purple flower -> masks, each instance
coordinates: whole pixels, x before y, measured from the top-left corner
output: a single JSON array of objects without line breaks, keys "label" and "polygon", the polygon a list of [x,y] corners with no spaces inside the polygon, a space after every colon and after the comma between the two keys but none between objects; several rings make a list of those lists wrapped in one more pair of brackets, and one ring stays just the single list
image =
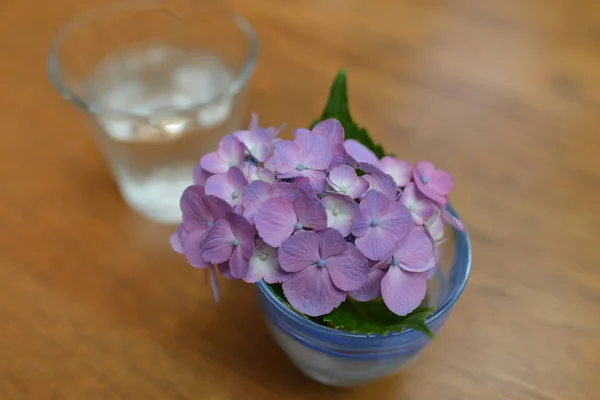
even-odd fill
[{"label": "purple flower", "polygon": [[246,149],[245,145],[232,135],[227,135],[220,140],[218,151],[207,154],[201,158],[201,167],[207,171],[216,174],[225,173],[232,167],[239,165],[243,160],[245,155]]},{"label": "purple flower", "polygon": [[207,181],[205,188],[207,194],[216,196],[224,200],[229,204],[234,207],[242,204],[242,194],[248,182],[240,169],[236,167],[231,167],[226,174],[219,174],[211,176]]},{"label": "purple flower", "polygon": [[352,139],[347,139],[344,143],[344,147],[348,155],[350,156],[359,163],[365,163],[370,164],[374,166],[379,166],[379,161],[376,155],[369,149],[361,143],[356,140]]},{"label": "purple flower", "polygon": [[460,231],[464,231],[464,224],[457,218],[452,215],[448,209],[444,209],[442,212],[442,219],[456,229]]},{"label": "purple flower", "polygon": [[320,136],[327,140],[331,144],[332,152],[332,159],[331,164],[335,166],[343,164],[347,161],[347,153],[344,147],[343,140],[344,142],[344,130],[340,122],[335,119],[327,119],[316,124],[312,130],[312,133]]},{"label": "purple flower", "polygon": [[213,174],[203,169],[200,163],[198,163],[195,167],[193,171],[193,182],[195,185],[199,185],[204,186],[209,177],[213,175]]},{"label": "purple flower", "polygon": [[253,130],[238,131],[233,134],[236,138],[242,142],[246,147],[251,156],[255,158],[259,162],[264,162],[270,155],[272,148],[272,142],[270,136],[263,130]]},{"label": "purple flower", "polygon": [[381,159],[379,163],[379,168],[385,173],[389,175],[393,178],[395,182],[398,187],[403,187],[407,185],[412,179],[412,166],[410,162],[397,159],[398,158],[386,156]]},{"label": "purple flower", "polygon": [[266,200],[279,197],[285,197],[292,201],[302,196],[303,192],[295,185],[290,183],[278,183],[271,185],[263,181],[253,181],[248,184],[245,189],[242,196],[243,214],[248,221],[253,224],[255,223],[254,217],[259,208]]},{"label": "purple flower", "polygon": [[416,188],[415,183],[410,182],[404,189],[400,197],[399,202],[407,207],[411,211],[415,224],[422,225],[434,215],[438,208],[433,201],[426,197]]},{"label": "purple flower", "polygon": [[225,217],[216,221],[208,233],[202,245],[202,256],[206,262],[213,264],[229,263],[229,274],[235,279],[241,279],[247,274],[249,266],[249,260],[253,254],[254,250],[254,239],[255,231],[251,224],[242,216],[230,212],[225,215]]},{"label": "purple flower", "polygon": [[421,161],[417,163],[413,173],[414,180],[419,191],[427,197],[443,206],[447,205],[447,198],[453,187],[454,183],[452,176],[448,172],[441,170],[437,170],[431,162],[425,161]]},{"label": "purple flower", "polygon": [[243,279],[249,283],[255,283],[263,279],[268,283],[278,283],[283,282],[289,278],[290,274],[282,269],[279,265],[277,249],[272,247],[261,241],[260,241],[254,251],[254,253],[250,259],[248,272]]},{"label": "purple flower", "polygon": [[395,200],[398,192],[396,184],[393,178],[389,175],[382,172],[378,170],[371,170],[371,173],[369,175],[365,175],[364,178],[369,184],[369,190],[375,190],[384,194],[391,200]]},{"label": "purple flower", "polygon": [[371,189],[360,202],[360,211],[354,220],[352,227],[352,234],[356,236],[355,242],[357,247],[369,258],[373,260],[382,260],[392,255],[397,248],[399,243],[408,235],[413,225],[412,217],[410,211],[403,205],[390,199],[382,193]]},{"label": "purple flower", "polygon": [[434,246],[423,227],[414,227],[391,258],[377,263],[375,267],[370,270],[369,277],[366,284],[358,290],[349,294],[358,301],[368,301],[376,298],[381,295],[386,305],[392,312],[402,316],[408,314],[420,305],[425,296],[427,287],[427,281],[432,275],[431,271],[435,268]]},{"label": "purple flower", "polygon": [[444,238],[445,224],[444,220],[442,216],[442,213],[440,209],[436,209],[432,217],[425,221],[425,227],[427,231],[433,240],[437,243],[441,242]]},{"label": "purple flower", "polygon": [[276,180],[275,176],[272,170],[258,166],[256,166],[246,162],[243,162],[239,167],[242,171],[249,182],[253,181],[258,180],[264,181],[270,184],[274,183]]},{"label": "purple flower", "polygon": [[327,180],[332,189],[337,192],[347,195],[354,199],[363,196],[369,188],[369,184],[365,179],[358,177],[355,169],[348,165],[340,165],[333,168],[330,173]]},{"label": "purple flower", "polygon": [[327,225],[327,216],[324,206],[317,197],[305,194],[300,197],[295,199],[291,196],[280,196],[264,201],[259,207],[257,212],[254,216],[256,227],[261,238],[268,244],[274,247],[279,247],[284,240],[295,232],[299,232],[305,229],[322,230],[326,229]]},{"label": "purple flower", "polygon": [[320,200],[325,207],[327,215],[327,226],[334,229],[338,230],[344,237],[350,234],[353,221],[359,210],[359,205],[351,198],[347,196],[339,194],[332,194]]},{"label": "purple flower", "polygon": [[282,269],[292,274],[283,284],[283,290],[290,304],[299,311],[310,316],[320,316],[330,312],[345,300],[347,291],[356,290],[363,286],[367,279],[369,266],[368,261],[354,245],[346,242],[339,232],[333,229],[327,229],[322,232],[301,232],[287,239],[281,246],[279,250],[279,262]]},{"label": "purple flower", "polygon": [[183,221],[175,233],[171,236],[170,240],[174,250],[184,254],[189,263],[193,266],[201,268],[208,267],[201,254],[201,244],[204,239],[216,220],[220,219],[228,213],[233,211],[230,205],[217,197],[205,194],[203,187],[194,185],[187,188],[182,195],[180,202],[183,217]]},{"label": "purple flower", "polygon": [[325,175],[324,170],[328,168],[332,160],[331,149],[331,144],[320,136],[309,134],[297,135],[293,141],[282,140],[275,145],[275,149],[273,157],[274,166],[279,174],[279,178],[292,178],[304,176],[310,179],[311,184],[319,194],[324,190],[325,182]]}]

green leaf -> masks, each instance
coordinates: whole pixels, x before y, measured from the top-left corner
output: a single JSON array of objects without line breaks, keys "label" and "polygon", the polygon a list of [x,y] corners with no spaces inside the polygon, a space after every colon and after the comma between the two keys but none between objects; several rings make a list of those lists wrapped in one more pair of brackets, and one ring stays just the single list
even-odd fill
[{"label": "green leaf", "polygon": [[354,139],[358,141],[374,152],[377,157],[381,158],[385,156],[385,152],[381,146],[374,143],[366,129],[359,127],[353,120],[350,113],[347,89],[346,71],[340,69],[331,87],[329,97],[324,110],[320,118],[312,122],[311,128],[319,122],[331,118],[338,119],[344,128],[346,139]]},{"label": "green leaf", "polygon": [[374,334],[385,335],[392,332],[401,332],[407,329],[414,329],[420,331],[432,339],[434,336],[425,323],[426,318],[434,312],[435,308],[421,307],[418,308],[406,316],[398,316],[389,310],[380,298],[369,302],[358,302],[349,298],[329,314],[324,316],[323,320],[328,323],[334,328],[353,333]]}]

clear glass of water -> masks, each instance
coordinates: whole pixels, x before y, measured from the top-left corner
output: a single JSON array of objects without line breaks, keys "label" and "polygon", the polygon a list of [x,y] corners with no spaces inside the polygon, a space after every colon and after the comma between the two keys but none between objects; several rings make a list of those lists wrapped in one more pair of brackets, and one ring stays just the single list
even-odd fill
[{"label": "clear glass of water", "polygon": [[61,95],[81,108],[91,123],[93,133],[114,175],[125,201],[134,209],[147,218],[162,223],[176,223],[180,221],[179,196],[192,181],[192,171],[202,155],[216,149],[221,137],[240,128],[242,123],[244,93],[258,57],[258,40],[248,21],[241,15],[221,7],[217,1],[179,0],[148,0],[121,3],[94,10],[69,22],[53,39],[48,60],[48,72],[52,82]]}]

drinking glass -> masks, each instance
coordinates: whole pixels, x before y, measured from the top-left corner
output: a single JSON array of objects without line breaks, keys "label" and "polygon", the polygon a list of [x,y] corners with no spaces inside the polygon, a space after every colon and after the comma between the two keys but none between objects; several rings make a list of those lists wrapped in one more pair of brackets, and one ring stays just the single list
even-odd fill
[{"label": "drinking glass", "polygon": [[83,111],[92,127],[92,132],[108,163],[124,199],[135,210],[149,219],[163,223],[176,223],[180,221],[179,198],[182,192],[192,181],[192,171],[202,155],[216,149],[221,136],[241,128],[244,92],[257,60],[258,40],[249,22],[242,15],[223,8],[217,1],[179,0],[127,2],[106,6],[77,17],[60,30],[52,41],[48,61],[48,73],[53,84],[63,97],[71,101]]}]

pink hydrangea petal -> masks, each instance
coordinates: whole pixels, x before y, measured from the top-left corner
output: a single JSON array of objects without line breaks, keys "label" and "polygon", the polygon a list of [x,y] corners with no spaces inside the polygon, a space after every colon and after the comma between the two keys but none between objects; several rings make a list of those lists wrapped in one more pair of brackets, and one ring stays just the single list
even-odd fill
[{"label": "pink hydrangea petal", "polygon": [[464,224],[457,218],[453,215],[446,209],[445,208],[442,212],[442,217],[445,222],[449,224],[456,229],[460,231],[464,231]]},{"label": "pink hydrangea petal", "polygon": [[222,173],[226,173],[229,168],[228,163],[224,161],[218,156],[217,152],[212,152],[205,155],[201,158],[200,165],[203,169],[211,173],[216,173],[220,174]]},{"label": "pink hydrangea petal", "polygon": [[319,231],[327,228],[327,215],[324,206],[316,196],[306,195],[295,200],[293,206],[294,211],[297,217],[297,221],[305,228],[310,228]]},{"label": "pink hydrangea petal", "polygon": [[436,191],[435,184],[432,179],[435,169],[432,163],[425,161],[419,161],[413,171],[413,177],[418,190],[426,197],[440,204],[445,205],[447,201],[446,197],[440,194]]},{"label": "pink hydrangea petal", "polygon": [[395,182],[393,178],[389,175],[382,172],[377,172],[369,174],[363,177],[369,184],[369,190],[375,190],[384,194],[391,200],[395,200],[397,193],[397,187]]},{"label": "pink hydrangea petal", "polygon": [[382,260],[391,256],[397,248],[398,239],[393,235],[379,227],[371,227],[366,230],[365,235],[356,238],[355,243],[359,250],[361,250],[363,254],[372,260]]},{"label": "pink hydrangea petal", "polygon": [[393,201],[392,205],[387,213],[379,218],[379,227],[399,243],[406,238],[411,231],[414,225],[411,212],[403,205]]},{"label": "pink hydrangea petal", "polygon": [[231,256],[233,249],[233,240],[236,239],[227,220],[221,219],[216,221],[206,236],[202,244],[202,256],[206,262],[213,264],[218,264],[227,261]]},{"label": "pink hydrangea petal", "polygon": [[347,154],[342,142],[337,144],[332,145],[332,158],[331,165],[334,166],[340,165],[346,163],[349,156]]},{"label": "pink hydrangea petal", "polygon": [[284,271],[294,273],[302,270],[313,264],[317,263],[320,259],[319,249],[320,237],[316,232],[302,231],[286,239],[279,248],[278,257],[279,264]]},{"label": "pink hydrangea petal", "polygon": [[228,262],[221,263],[217,265],[217,267],[221,275],[222,276],[227,279],[233,279],[230,272],[229,262],[227,261]]},{"label": "pink hydrangea petal", "polygon": [[404,316],[416,309],[421,303],[425,297],[427,288],[427,279],[425,273],[417,273],[407,272],[396,266],[392,266],[388,270],[381,282],[382,297],[386,305],[391,311],[400,316]]},{"label": "pink hydrangea petal", "polygon": [[210,268],[206,269],[206,270],[209,275],[209,277],[214,299],[216,303],[219,303],[220,299],[220,289],[216,271],[215,270],[214,266],[210,266]]},{"label": "pink hydrangea petal", "polygon": [[241,249],[243,258],[247,260],[252,256],[255,247],[254,242],[255,231],[253,226],[241,215],[233,213],[228,213],[225,217],[230,226],[233,233],[240,243],[239,248]]},{"label": "pink hydrangea petal", "polygon": [[201,245],[206,235],[206,231],[193,231],[186,235],[183,241],[183,253],[188,262],[193,266],[197,268],[206,268],[210,265],[204,261],[202,255],[202,250]]},{"label": "pink hydrangea petal", "polygon": [[173,250],[180,254],[183,254],[184,250],[183,243],[183,238],[185,235],[185,231],[182,225],[179,225],[176,231],[170,236],[169,241]]},{"label": "pink hydrangea petal", "polygon": [[195,185],[199,185],[203,186],[205,185],[207,180],[212,174],[209,172],[203,169],[200,163],[198,163],[195,167],[193,171],[193,182]]},{"label": "pink hydrangea petal", "polygon": [[356,166],[356,168],[362,171],[367,174],[369,174],[384,173],[378,168],[380,167],[367,163],[363,162],[359,162]]},{"label": "pink hydrangea petal", "polygon": [[274,247],[279,247],[284,240],[291,235],[294,231],[297,220],[293,205],[293,200],[282,197],[276,197],[268,200],[262,203],[254,217],[256,228],[261,238],[268,244]]},{"label": "pink hydrangea petal", "polygon": [[381,159],[379,165],[380,169],[385,173],[391,176],[394,180],[397,186],[402,187],[406,186],[412,179],[412,166],[410,162],[402,160],[392,157],[386,156]]},{"label": "pink hydrangea petal", "polygon": [[295,138],[300,135],[310,135],[311,133],[312,132],[308,129],[304,128],[299,128],[295,130],[293,134]]},{"label": "pink hydrangea petal", "polygon": [[265,168],[271,171],[276,171],[276,169],[274,163],[274,157],[272,156],[268,158],[263,164]]},{"label": "pink hydrangea petal", "polygon": [[370,185],[368,181],[361,177],[358,177],[355,181],[353,185],[351,186],[347,192],[347,195],[353,198],[354,199],[361,197],[369,190]]},{"label": "pink hydrangea petal", "polygon": [[438,267],[434,266],[435,267],[431,268],[425,272],[426,279],[429,280],[433,279],[437,273],[438,271]]},{"label": "pink hydrangea petal", "polygon": [[276,171],[280,174],[286,174],[292,171],[297,171],[296,167],[303,162],[299,148],[297,144],[291,141],[282,140],[276,143],[273,156],[273,164]]},{"label": "pink hydrangea petal", "polygon": [[429,234],[435,242],[441,241],[444,237],[444,222],[441,216],[441,212],[438,211],[433,217],[426,221],[425,226]]},{"label": "pink hydrangea petal", "polygon": [[290,200],[294,200],[301,197],[305,195],[304,191],[296,185],[292,183],[284,182],[279,182],[272,185],[273,193],[273,197],[283,197]]},{"label": "pink hydrangea petal", "polygon": [[233,187],[237,189],[244,189],[247,184],[247,180],[245,176],[242,171],[238,168],[237,167],[233,167],[229,169],[227,173],[227,177],[229,181],[232,186]]},{"label": "pink hydrangea petal", "polygon": [[272,197],[273,191],[270,185],[263,181],[257,180],[249,183],[244,190],[242,197],[242,204],[244,208],[243,213],[244,217],[251,223],[254,224],[254,216],[262,202]]},{"label": "pink hydrangea petal", "polygon": [[252,256],[249,261],[249,271],[243,279],[249,283],[255,283],[263,279],[270,284],[283,282],[288,279],[291,274],[284,271],[280,266],[278,260],[278,250],[264,243],[260,243],[256,248]]},{"label": "pink hydrangea petal", "polygon": [[443,196],[447,196],[450,193],[454,186],[454,181],[450,173],[443,170],[437,169],[433,174],[431,178],[432,183],[437,193]]},{"label": "pink hydrangea petal", "polygon": [[236,190],[235,189],[229,180],[227,174],[217,174],[210,177],[207,181],[205,188],[207,194],[210,195],[215,196],[227,202],[233,206],[241,204],[241,197],[234,200],[232,197],[232,193]]},{"label": "pink hydrangea petal", "polygon": [[209,220],[212,220],[212,216],[209,209],[205,206],[205,191],[203,187],[196,185],[192,185],[185,189],[180,200],[180,206],[182,211],[183,225],[186,231],[201,230],[206,229],[206,225]]},{"label": "pink hydrangea petal", "polygon": [[235,279],[242,279],[247,273],[249,268],[249,264],[248,259],[245,258],[243,254],[243,250],[241,246],[236,246],[233,251],[229,260],[229,269],[231,276]]},{"label": "pink hydrangea petal", "polygon": [[364,286],[367,281],[369,273],[369,264],[367,259],[355,246],[350,243],[345,243],[347,249],[343,253],[329,257],[326,260],[327,266],[331,279],[336,287],[342,290],[348,291],[357,290]]},{"label": "pink hydrangea petal", "polygon": [[308,178],[313,189],[317,193],[321,193],[324,191],[326,182],[326,176],[323,171],[308,169],[306,169],[301,172],[302,176],[303,176]]},{"label": "pink hydrangea petal", "polygon": [[369,271],[367,281],[362,287],[357,290],[349,292],[349,294],[353,299],[364,302],[372,300],[378,298],[381,294],[381,282],[383,277],[386,273],[386,271],[378,268],[371,268]]},{"label": "pink hydrangea petal", "polygon": [[324,121],[318,123],[313,127],[312,132],[324,138],[333,145],[342,143],[344,139],[344,130],[340,122],[335,119],[331,118]]},{"label": "pink hydrangea petal", "polygon": [[342,235],[337,231],[330,228],[318,233],[320,239],[319,244],[319,258],[325,260],[331,257],[340,255],[346,251],[347,243]]},{"label": "pink hydrangea petal", "polygon": [[261,167],[256,166],[249,163],[243,163],[240,168],[249,182],[260,180],[266,182],[270,184],[274,183],[276,180],[274,173],[269,169]]},{"label": "pink hydrangea petal", "polygon": [[361,237],[366,235],[371,226],[371,218],[367,215],[359,212],[353,220],[351,229],[351,233],[357,237]]},{"label": "pink hydrangea petal", "polygon": [[332,145],[327,141],[321,137],[316,135],[299,135],[294,140],[298,147],[300,154],[300,162],[307,168],[321,171],[328,168],[332,159],[331,149]]},{"label": "pink hydrangea petal", "polygon": [[341,193],[346,194],[348,189],[357,181],[358,177],[355,169],[348,165],[343,164],[336,167],[331,170],[328,179],[329,182],[332,187]]},{"label": "pink hydrangea petal", "polygon": [[403,269],[410,272],[423,272],[435,266],[434,247],[431,240],[422,226],[414,227],[409,234],[404,240],[399,249],[394,253],[394,257],[400,262]]},{"label": "pink hydrangea petal", "polygon": [[391,202],[390,198],[383,193],[375,190],[370,190],[363,198],[360,203],[360,208],[361,214],[364,214],[369,217],[374,218],[378,218],[387,213],[390,208]]},{"label": "pink hydrangea petal", "polygon": [[360,163],[362,162],[377,166],[379,165],[379,161],[377,157],[374,153],[361,143],[356,140],[352,139],[348,139],[344,141],[344,146],[347,153],[355,160]]},{"label": "pink hydrangea petal", "polygon": [[206,195],[204,198],[204,203],[206,207],[209,211],[213,218],[213,221],[219,219],[223,217],[228,213],[233,211],[231,206],[225,201],[216,196]]},{"label": "pink hydrangea petal", "polygon": [[432,162],[426,161],[420,161],[416,164],[414,172],[421,178],[424,176],[431,178],[431,177],[435,171],[435,167]]},{"label": "pink hydrangea petal", "polygon": [[346,292],[335,287],[326,268],[321,268],[314,265],[293,274],[288,280],[283,283],[282,287],[287,299],[294,308],[303,313],[310,316],[319,316],[327,314],[340,305],[346,298]]},{"label": "pink hydrangea petal", "polygon": [[359,207],[357,203],[349,197],[339,194],[332,194],[320,200],[325,207],[327,214],[327,226],[338,230],[343,237],[347,236],[351,232],[353,220],[359,212]]},{"label": "pink hydrangea petal", "polygon": [[238,131],[234,133],[234,136],[244,144],[252,156],[253,156],[260,162],[264,162],[269,156],[271,149],[271,139],[265,131],[261,130],[248,130],[244,131]]},{"label": "pink hydrangea petal", "polygon": [[407,207],[413,215],[413,219],[415,223],[422,225],[433,216],[437,209],[437,206],[429,199],[423,196],[417,189],[415,183],[410,182],[405,188],[400,197],[399,202]]},{"label": "pink hydrangea petal", "polygon": [[312,184],[309,178],[305,176],[302,176],[295,178],[293,182],[296,186],[300,187],[302,190],[310,195],[316,195],[320,193],[321,192],[317,192],[316,188],[312,186]]},{"label": "pink hydrangea petal", "polygon": [[228,169],[239,164],[243,161],[246,150],[246,146],[233,135],[227,135],[222,138],[219,145],[217,153],[219,158],[226,164]]}]

